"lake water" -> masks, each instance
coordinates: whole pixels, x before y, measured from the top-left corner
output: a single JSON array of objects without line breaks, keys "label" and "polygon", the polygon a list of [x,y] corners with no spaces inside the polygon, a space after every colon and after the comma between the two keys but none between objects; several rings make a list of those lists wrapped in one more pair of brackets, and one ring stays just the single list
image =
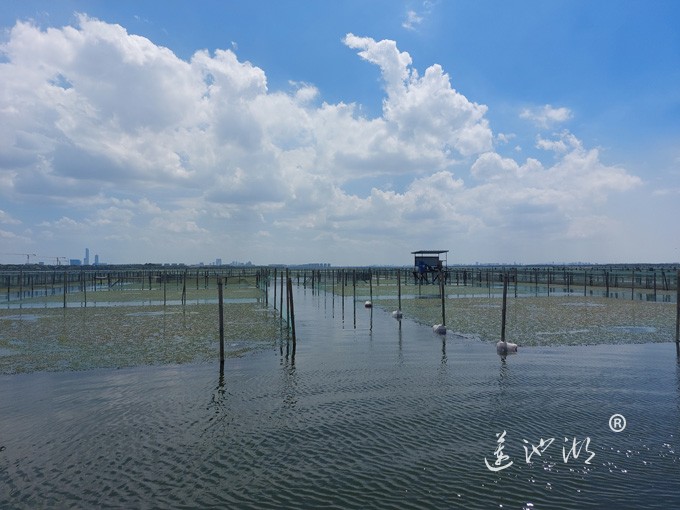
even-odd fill
[{"label": "lake water", "polygon": [[[343,319],[340,299],[299,289],[295,295],[297,346],[294,359],[287,344],[226,361],[222,377],[218,363],[124,369],[0,376],[0,508],[369,508],[566,509],[597,508],[664,509],[680,507],[680,371],[674,343],[525,348],[504,360],[496,354],[494,344],[448,334],[445,338],[406,318],[400,324],[384,311],[367,309],[346,299]],[[625,416],[626,429],[614,433],[608,424],[613,414]]]}]

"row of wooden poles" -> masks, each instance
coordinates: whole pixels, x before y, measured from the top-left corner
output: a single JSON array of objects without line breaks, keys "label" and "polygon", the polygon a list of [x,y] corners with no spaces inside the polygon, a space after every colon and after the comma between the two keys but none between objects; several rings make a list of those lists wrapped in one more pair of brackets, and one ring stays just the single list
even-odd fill
[{"label": "row of wooden poles", "polygon": [[[305,286],[309,283],[314,291],[315,285],[320,287],[323,281],[328,290],[327,280],[329,275],[331,280],[331,292],[335,295],[335,282],[340,283],[343,308],[344,306],[344,289],[348,284],[350,277],[354,288],[354,294],[356,302],[356,283],[358,279],[368,280],[369,284],[370,300],[373,300],[373,279],[379,285],[381,274],[384,280],[390,278],[390,270],[380,269],[375,271],[362,269],[334,269],[332,270],[312,270],[308,281],[306,270],[302,275],[302,282]],[[507,271],[500,270],[494,273],[486,272],[486,281],[490,289],[493,282],[500,282],[502,286],[502,296],[501,341],[505,341],[505,337],[507,310],[507,294],[511,282],[515,283],[515,297],[517,297],[518,270],[514,269]],[[453,274],[457,285],[461,282],[457,269],[439,272],[437,279],[439,283],[439,296],[441,300],[442,318],[442,326],[446,325],[446,295],[445,288],[447,284],[453,284]],[[680,270],[678,270],[675,277],[676,303],[676,323],[675,340],[679,358],[680,356],[680,284]],[[609,297],[610,287],[610,282],[617,286],[623,283],[624,279],[619,274],[610,279],[610,273],[606,272],[602,276],[602,280],[605,284],[606,296]],[[631,300],[634,296],[635,285],[642,286],[643,276],[639,274],[636,279],[635,270],[630,275],[629,282],[631,286]],[[398,308],[401,312],[401,276],[405,271],[407,276],[410,271],[397,269],[395,273],[398,287]],[[663,272],[664,290],[670,291],[672,282],[670,276]],[[590,278],[584,272],[584,280],[590,286],[597,276],[591,273]],[[647,278],[647,283],[652,282],[656,298],[656,277]],[[548,295],[550,295],[550,273],[548,272],[547,279]],[[573,275],[563,277],[568,289],[569,282]],[[463,275],[463,285],[467,284],[464,270]],[[300,285],[300,272],[297,273],[298,285]],[[481,272],[478,282],[482,282]],[[538,281],[537,275],[534,281]]]},{"label": "row of wooden poles", "polygon": [[[285,275],[286,287],[286,320],[292,341],[292,355],[295,356],[296,348],[296,340],[295,317],[292,279],[286,269]],[[218,278],[217,282],[218,290],[218,304],[220,352],[220,363],[222,369],[225,361],[224,341],[224,311],[223,282],[222,278]],[[265,294],[265,299],[268,305],[268,284],[270,276],[269,270],[258,274],[258,284]],[[283,320],[283,296],[284,272],[281,272],[280,279],[281,283],[280,300],[279,311],[280,309],[280,319]],[[275,268],[273,275],[274,291],[274,308],[276,308],[277,273]]]},{"label": "row of wooden poles", "polygon": [[[533,285],[538,289],[539,282],[545,284],[550,295],[551,285],[561,285],[569,293],[583,284],[585,296],[588,287],[604,287],[607,297],[612,287],[617,289],[630,287],[632,299],[636,289],[653,290],[655,299],[659,284],[663,291],[676,290],[676,341],[680,353],[680,272],[677,271],[674,283],[669,271],[632,269],[628,271],[608,269],[540,268],[454,268],[443,270],[438,276],[442,306],[442,321],[445,325],[445,285],[466,285],[494,287],[500,282],[503,288],[502,325],[501,335],[504,339],[507,296],[509,284],[514,282],[516,296],[518,283]],[[165,305],[167,283],[175,281],[177,286],[182,285],[182,304],[186,304],[187,286],[189,281],[195,279],[197,290],[202,280],[204,288],[209,288],[211,278],[217,279],[220,314],[220,360],[224,360],[223,343],[223,287],[229,278],[245,279],[254,277],[257,287],[263,290],[268,305],[268,284],[273,272],[268,268],[239,269],[227,268],[219,270],[213,268],[191,270],[187,269],[171,270],[145,270],[135,269],[124,271],[45,270],[30,272],[5,273],[8,302],[12,286],[18,286],[20,300],[23,296],[24,285],[29,285],[33,293],[36,285],[61,290],[63,294],[63,307],[68,302],[66,297],[69,287],[86,293],[89,287],[96,291],[98,286],[106,285],[108,289],[133,282],[140,282],[143,290],[147,280],[150,291],[154,283],[163,284]],[[357,280],[368,280],[372,299],[372,289],[374,278],[379,286],[380,279],[389,280],[396,277],[399,290],[399,309],[401,309],[401,282],[403,274],[407,283],[411,280],[412,270],[403,268],[348,268],[344,269],[327,269],[306,271],[297,269],[297,286],[311,284],[313,290],[323,282],[327,289],[331,279],[331,290],[335,295],[335,284],[340,283],[343,298],[350,276],[355,287]],[[286,321],[292,334],[294,350],[296,345],[293,297],[291,270],[281,268],[279,313],[283,321],[283,297],[284,277],[286,284]],[[274,308],[276,308],[277,278],[277,268],[274,268]],[[413,284],[420,286],[422,282],[416,282],[414,277]]]},{"label": "row of wooden poles", "polygon": [[[638,293],[648,291],[648,299],[656,300],[658,292],[668,293],[678,287],[678,281],[670,268],[619,268],[606,266],[582,268],[576,267],[514,267],[510,268],[486,266],[474,267],[454,267],[446,268],[444,275],[446,285],[467,286],[494,288],[502,284],[501,274],[508,274],[511,284],[524,286],[525,291],[544,292],[571,292],[575,293],[582,289],[584,294],[593,289],[602,289],[605,295],[630,289],[631,299]],[[55,267],[39,270],[24,270],[0,271],[0,282],[4,280],[7,301],[11,301],[13,296],[19,299],[31,297],[61,294],[64,287],[71,291],[95,291],[135,283],[143,289],[161,283],[165,286],[172,282],[183,285],[184,290],[195,282],[196,289],[209,287],[211,280],[218,278],[240,278],[271,271],[271,268],[224,268],[132,269],[85,269]],[[404,278],[404,282],[418,284],[411,268],[347,268],[341,269],[296,270],[298,285],[301,277],[306,285],[310,277],[313,286],[316,276],[320,284],[322,275],[334,274],[338,280],[344,276],[346,282],[352,270],[360,280],[366,280],[369,273],[380,286],[381,279],[394,281],[397,273]]]},{"label": "row of wooden poles", "polygon": [[87,306],[87,292],[108,291],[136,284],[141,290],[157,288],[163,290],[163,304],[167,304],[167,289],[169,284],[175,283],[176,290],[181,287],[181,303],[186,304],[188,287],[195,281],[196,290],[209,288],[212,280],[223,279],[225,285],[228,280],[238,285],[244,282],[251,283],[254,279],[255,285],[259,288],[261,284],[260,279],[267,275],[267,269],[247,269],[200,270],[191,272],[187,269],[181,270],[148,270],[106,271],[75,271],[71,270],[26,272],[0,274],[6,285],[6,299],[9,303],[14,295],[19,300],[33,298],[63,295],[65,308],[67,294],[81,291],[84,305]]}]

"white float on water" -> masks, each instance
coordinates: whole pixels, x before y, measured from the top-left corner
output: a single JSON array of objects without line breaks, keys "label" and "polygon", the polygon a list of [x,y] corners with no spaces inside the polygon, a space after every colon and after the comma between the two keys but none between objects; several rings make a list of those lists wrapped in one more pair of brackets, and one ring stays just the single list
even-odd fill
[{"label": "white float on water", "polygon": [[433,326],[433,331],[438,334],[446,334],[447,330],[445,325],[441,324],[437,324]]},{"label": "white float on water", "polygon": [[364,304],[365,308],[372,308],[372,302],[370,301],[366,301]]},{"label": "white float on water", "polygon": [[397,319],[401,319],[403,316],[403,314],[401,310],[396,310],[392,312],[392,317],[396,318]]},{"label": "white float on water", "polygon": [[503,341],[499,341],[497,344],[497,353],[500,355],[505,355],[515,353],[517,353],[518,349],[518,345],[514,343]]}]

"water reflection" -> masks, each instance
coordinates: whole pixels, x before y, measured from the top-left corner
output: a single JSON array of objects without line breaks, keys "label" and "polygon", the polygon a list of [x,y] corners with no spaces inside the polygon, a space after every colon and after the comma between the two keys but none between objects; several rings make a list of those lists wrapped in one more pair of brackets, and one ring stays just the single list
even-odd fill
[{"label": "water reflection", "polygon": [[401,320],[399,320],[398,335],[398,365],[403,365],[404,361],[403,352],[403,336]]},{"label": "water reflection", "polygon": [[223,427],[234,421],[234,415],[229,404],[231,394],[227,391],[225,381],[224,362],[220,362],[217,385],[211,390],[210,399],[206,407],[208,412],[206,424],[200,435],[204,437],[212,432],[217,433],[220,431],[216,427]]},{"label": "water reflection", "polygon": [[294,409],[298,402],[298,394],[297,390],[298,384],[298,378],[295,365],[295,360],[294,356],[290,358],[285,358],[281,360],[282,389],[283,395],[283,404],[285,408]]}]

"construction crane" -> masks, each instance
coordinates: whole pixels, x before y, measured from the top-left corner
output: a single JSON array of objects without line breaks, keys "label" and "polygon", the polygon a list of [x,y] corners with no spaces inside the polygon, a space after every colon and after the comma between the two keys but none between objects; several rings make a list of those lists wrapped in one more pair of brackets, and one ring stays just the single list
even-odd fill
[{"label": "construction crane", "polygon": [[61,261],[62,259],[65,260],[68,258],[64,256],[51,256],[37,255],[37,257],[44,259],[56,260],[56,265],[61,265]]},{"label": "construction crane", "polygon": [[26,264],[29,264],[30,262],[30,257],[36,257],[37,255],[33,253],[2,253],[2,255],[24,256],[26,257]]}]

